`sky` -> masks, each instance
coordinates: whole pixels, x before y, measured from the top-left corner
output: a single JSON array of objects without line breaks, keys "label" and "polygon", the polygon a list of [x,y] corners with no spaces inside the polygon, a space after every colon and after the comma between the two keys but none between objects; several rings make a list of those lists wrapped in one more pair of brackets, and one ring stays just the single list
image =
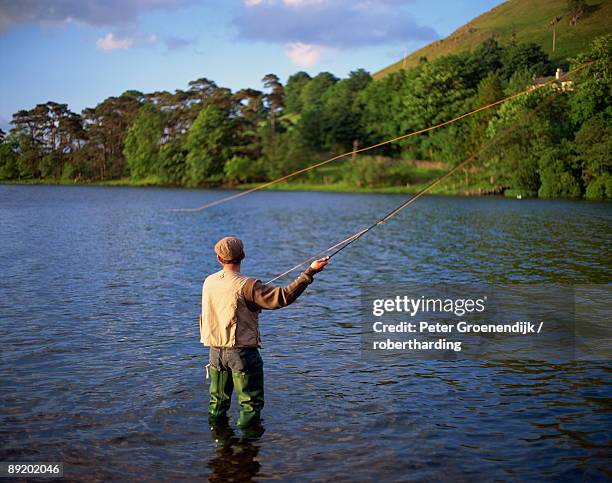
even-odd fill
[{"label": "sky", "polygon": [[262,89],[261,80],[267,73],[276,73],[284,83],[292,73],[303,70],[313,75],[326,70],[342,78],[354,69],[363,68],[373,73],[432,41],[445,37],[469,20],[499,4],[502,0],[0,0],[0,128],[7,130],[13,113],[51,100],[66,104],[76,113],[105,99],[132,89],[147,92],[186,89],[189,81],[205,77],[233,90],[248,87]]}]

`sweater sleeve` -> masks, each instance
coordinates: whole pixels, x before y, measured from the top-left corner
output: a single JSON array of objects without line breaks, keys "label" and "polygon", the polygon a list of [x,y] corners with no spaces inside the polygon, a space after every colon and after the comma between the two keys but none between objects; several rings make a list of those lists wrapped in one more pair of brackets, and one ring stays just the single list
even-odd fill
[{"label": "sweater sleeve", "polygon": [[244,290],[244,297],[251,310],[266,309],[276,309],[288,306],[296,300],[304,291],[309,284],[313,282],[313,277],[316,272],[309,267],[308,269],[303,272],[291,283],[284,287],[274,287],[263,284],[261,281],[254,279],[249,279],[245,285]]}]

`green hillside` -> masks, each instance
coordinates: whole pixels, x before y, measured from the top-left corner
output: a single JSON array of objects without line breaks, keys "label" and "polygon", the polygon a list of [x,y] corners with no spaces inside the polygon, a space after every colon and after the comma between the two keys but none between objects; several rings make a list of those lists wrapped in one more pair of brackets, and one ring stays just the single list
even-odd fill
[{"label": "green hillside", "polygon": [[[376,73],[373,78],[380,78],[399,69],[416,65],[422,57],[432,60],[438,57],[470,50],[492,37],[504,44],[514,39],[519,42],[533,42],[541,46],[553,61],[561,63],[585,49],[594,38],[610,32],[610,19],[612,19],[612,0],[587,0],[584,11],[574,26],[570,26],[570,16],[567,0],[509,0],[476,18],[463,26],[444,39],[432,43],[414,52],[405,58]],[[556,27],[556,50],[552,52],[552,29],[549,23],[557,16],[563,16]]]}]

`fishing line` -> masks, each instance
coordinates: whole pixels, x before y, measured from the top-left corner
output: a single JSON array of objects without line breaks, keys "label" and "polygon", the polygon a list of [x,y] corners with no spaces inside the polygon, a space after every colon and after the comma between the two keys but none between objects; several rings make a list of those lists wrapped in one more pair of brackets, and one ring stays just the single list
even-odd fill
[{"label": "fishing line", "polygon": [[[517,121],[513,125],[501,132],[499,136],[491,140],[469,157],[458,164],[446,173],[429,184],[412,197],[402,203],[382,217],[367,227],[357,232],[332,246],[321,251],[268,281],[267,285],[312,261],[316,260],[326,253],[331,252],[328,256],[330,259],[336,255],[370,231],[376,227],[384,223],[404,209],[412,204],[435,186],[451,176],[459,170],[478,158],[483,152],[499,141],[500,137],[505,136],[516,130],[520,125]],[[525,115],[523,120],[527,119],[539,111],[555,97],[556,91],[554,93],[542,101],[532,110]]]},{"label": "fishing line", "polygon": [[169,210],[176,212],[198,212],[241,197],[246,196],[254,192],[286,180],[293,177],[315,169],[337,160],[386,145],[414,136],[446,126],[515,98],[535,91],[556,82],[564,80],[568,76],[584,68],[593,62],[590,62],[562,75],[558,79],[554,78],[542,84],[536,86],[532,86],[522,91],[486,105],[454,118],[426,128],[412,132],[375,144],[340,154],[325,160],[275,179],[261,184],[247,190],[236,193],[223,198],[218,199],[196,208],[176,208]]}]

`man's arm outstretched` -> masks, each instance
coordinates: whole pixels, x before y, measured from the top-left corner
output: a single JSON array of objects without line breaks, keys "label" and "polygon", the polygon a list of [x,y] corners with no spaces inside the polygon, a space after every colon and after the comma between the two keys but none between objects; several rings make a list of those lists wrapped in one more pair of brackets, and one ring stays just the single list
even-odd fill
[{"label": "man's arm outstretched", "polygon": [[263,284],[261,281],[253,279],[248,281],[244,288],[244,296],[248,304],[252,310],[263,309],[276,309],[288,306],[296,300],[313,280],[313,276],[322,270],[327,264],[330,258],[326,257],[315,261],[291,283],[284,287],[273,287]]}]

